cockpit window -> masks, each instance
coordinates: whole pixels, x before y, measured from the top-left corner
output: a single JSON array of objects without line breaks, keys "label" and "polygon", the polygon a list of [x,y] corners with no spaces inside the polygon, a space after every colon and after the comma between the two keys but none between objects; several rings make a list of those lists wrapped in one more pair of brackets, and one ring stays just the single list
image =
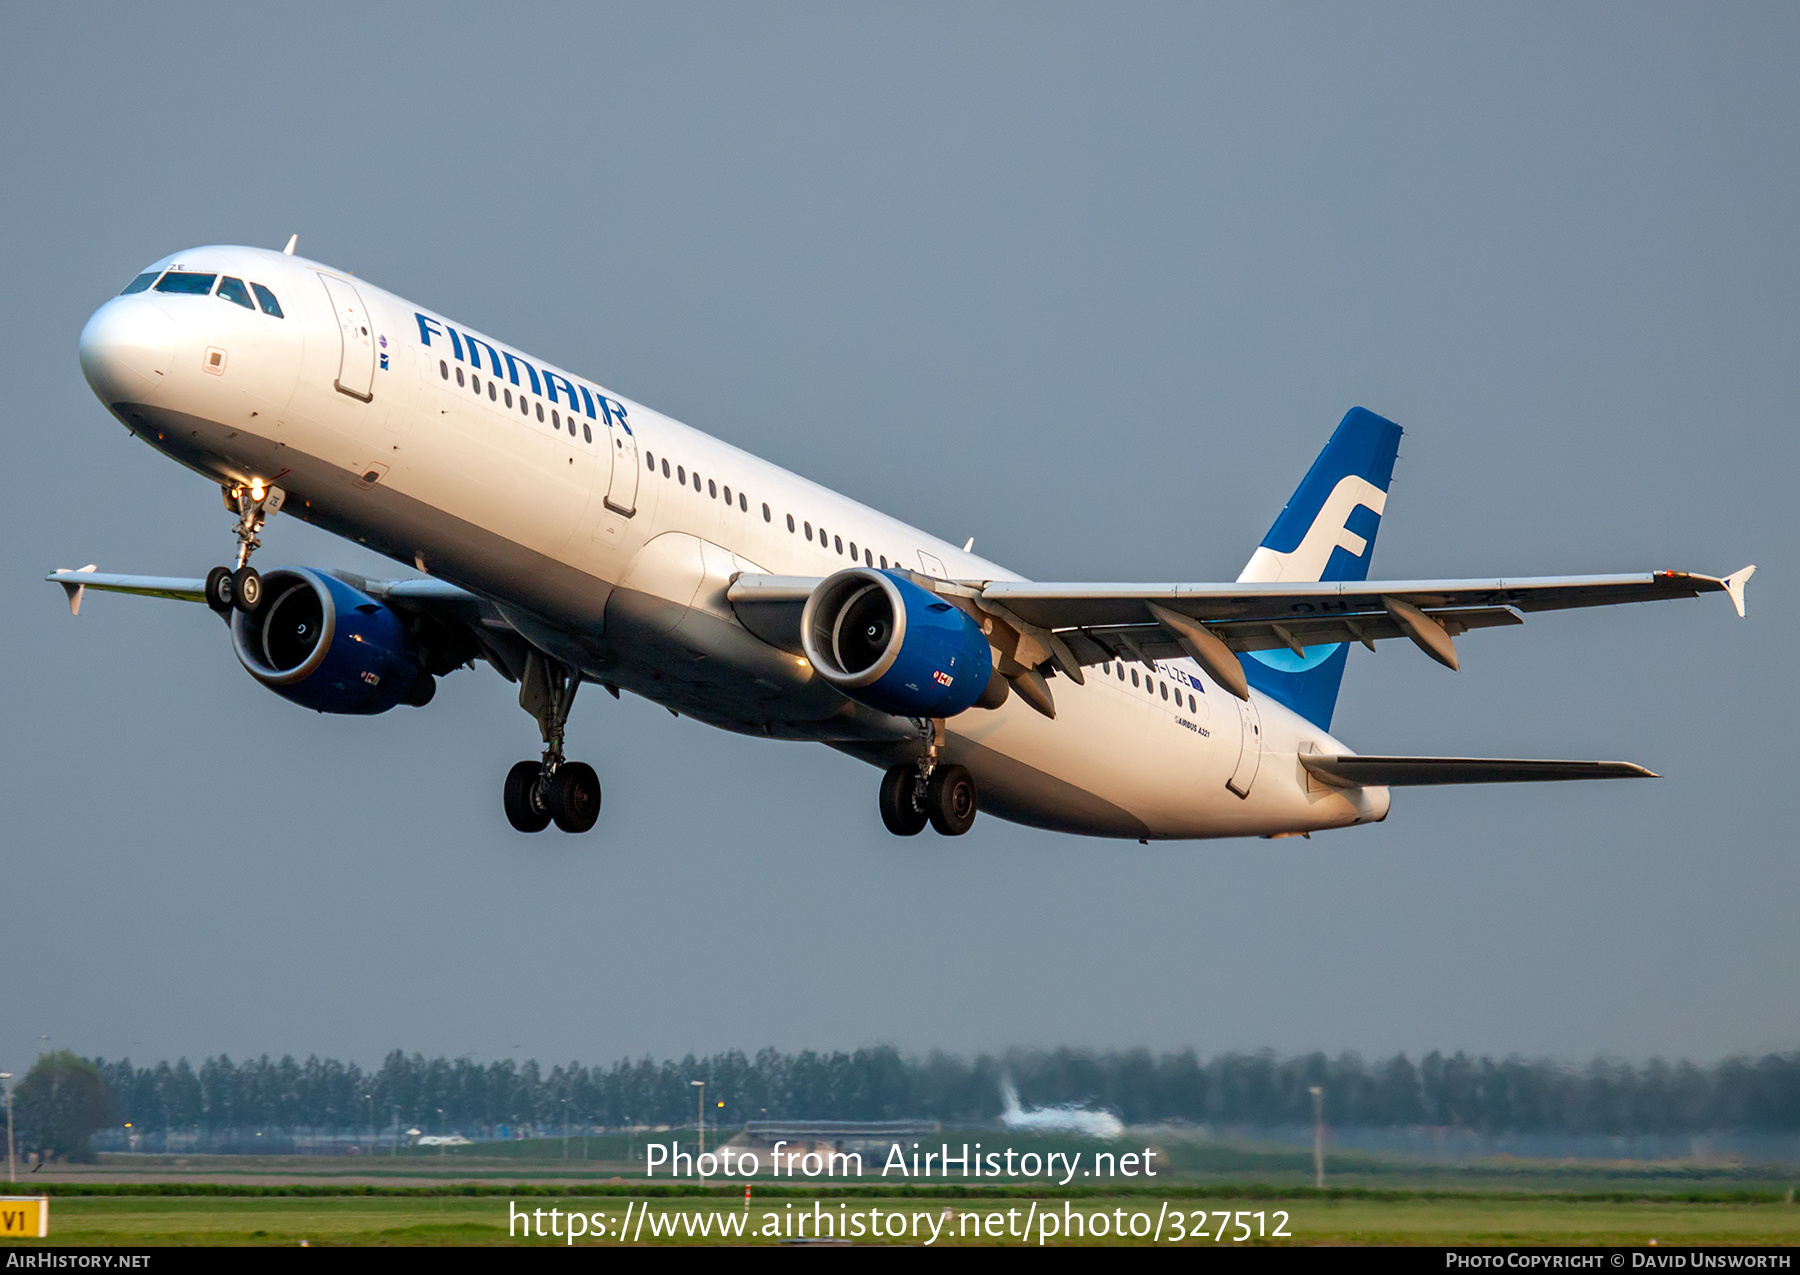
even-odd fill
[{"label": "cockpit window", "polygon": [[264,313],[273,317],[280,318],[284,317],[282,310],[274,294],[266,287],[257,283],[251,283],[252,287]]},{"label": "cockpit window", "polygon": [[255,309],[243,281],[233,277],[227,276],[222,279],[218,289],[217,296],[248,309]]},{"label": "cockpit window", "polygon": [[171,271],[164,275],[156,287],[157,291],[163,293],[204,295],[210,293],[218,275]]},{"label": "cockpit window", "polygon": [[159,275],[161,271],[151,271],[139,275],[124,289],[120,295],[130,295],[147,290]]}]

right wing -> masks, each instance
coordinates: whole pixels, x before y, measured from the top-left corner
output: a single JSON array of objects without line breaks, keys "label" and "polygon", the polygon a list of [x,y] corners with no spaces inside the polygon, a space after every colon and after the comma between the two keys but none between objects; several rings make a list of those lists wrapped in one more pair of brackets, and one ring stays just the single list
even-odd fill
[{"label": "right wing", "polygon": [[[531,648],[492,602],[457,586],[433,578],[369,579],[347,571],[330,570],[326,572],[398,611],[423,617],[466,632],[480,654],[509,682],[517,682],[525,674]],[[76,570],[59,569],[45,579],[63,586],[73,614],[78,614],[86,590],[93,590],[204,603],[204,579],[195,578],[143,576],[97,573],[91,566]]]}]

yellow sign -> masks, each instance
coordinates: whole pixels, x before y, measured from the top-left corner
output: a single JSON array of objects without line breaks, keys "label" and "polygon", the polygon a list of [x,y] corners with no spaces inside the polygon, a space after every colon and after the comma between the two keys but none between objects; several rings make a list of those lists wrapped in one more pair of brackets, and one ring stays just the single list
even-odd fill
[{"label": "yellow sign", "polygon": [[0,1196],[0,1235],[42,1238],[48,1235],[48,1197],[10,1197]]}]

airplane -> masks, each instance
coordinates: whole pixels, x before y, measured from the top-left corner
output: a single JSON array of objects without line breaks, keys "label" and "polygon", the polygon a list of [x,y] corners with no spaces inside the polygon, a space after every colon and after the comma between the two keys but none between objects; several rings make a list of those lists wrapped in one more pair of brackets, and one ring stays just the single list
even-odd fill
[{"label": "airplane", "polygon": [[1010,1077],[1002,1077],[1001,1093],[1003,1108],[1000,1118],[1001,1127],[1009,1131],[1048,1134],[1071,1134],[1105,1140],[1115,1140],[1124,1134],[1125,1126],[1121,1119],[1110,1111],[1093,1109],[1075,1104],[1065,1104],[1027,1109],[1022,1107],[1017,1091]]},{"label": "airplane", "polygon": [[[878,813],[894,835],[967,833],[979,810],[1042,830],[1140,841],[1305,834],[1385,820],[1395,786],[1655,776],[1630,762],[1357,754],[1330,731],[1350,647],[1403,639],[1454,671],[1463,633],[1520,624],[1532,612],[1725,593],[1741,617],[1751,566],[1723,578],[1683,572],[1467,580],[1369,581],[1368,572],[1402,434],[1399,425],[1361,407],[1348,411],[1235,582],[1153,584],[1036,582],[803,478],[344,270],[295,255],[297,236],[281,251],[235,246],[192,247],[155,262],[96,310],[80,335],[80,365],[95,395],[131,435],[218,485],[235,528],[236,557],[197,579],[53,571],[76,614],[88,589],[202,602],[225,621],[236,657],[253,679],[295,704],[327,714],[371,715],[431,702],[437,679],[482,660],[512,684],[539,728],[541,752],[505,775],[501,805],[515,830],[585,832],[597,823],[603,792],[594,768],[564,756],[565,725],[581,685],[632,693],[711,726],[755,736],[822,743],[879,768]],[[417,575],[380,580],[322,567],[253,568],[266,520],[285,512],[410,566]]]}]

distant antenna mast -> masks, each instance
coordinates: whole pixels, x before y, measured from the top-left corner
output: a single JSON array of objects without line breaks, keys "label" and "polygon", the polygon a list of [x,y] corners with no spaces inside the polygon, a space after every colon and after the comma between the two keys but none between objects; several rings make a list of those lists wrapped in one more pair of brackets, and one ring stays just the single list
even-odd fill
[{"label": "distant antenna mast", "polygon": [[291,235],[283,251],[284,255],[293,255],[297,246],[298,234]]}]

